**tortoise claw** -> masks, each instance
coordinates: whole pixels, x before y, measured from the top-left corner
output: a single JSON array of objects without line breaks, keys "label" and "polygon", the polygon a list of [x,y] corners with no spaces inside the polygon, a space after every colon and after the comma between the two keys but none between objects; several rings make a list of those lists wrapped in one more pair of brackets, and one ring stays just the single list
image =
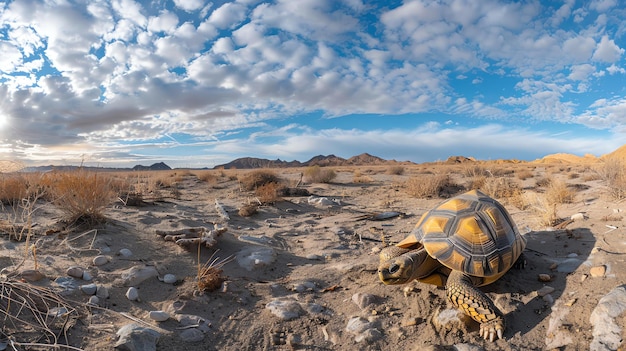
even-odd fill
[{"label": "tortoise claw", "polygon": [[492,342],[497,339],[503,339],[503,334],[504,324],[502,319],[500,318],[488,322],[482,323],[480,325],[479,335],[486,340]]}]

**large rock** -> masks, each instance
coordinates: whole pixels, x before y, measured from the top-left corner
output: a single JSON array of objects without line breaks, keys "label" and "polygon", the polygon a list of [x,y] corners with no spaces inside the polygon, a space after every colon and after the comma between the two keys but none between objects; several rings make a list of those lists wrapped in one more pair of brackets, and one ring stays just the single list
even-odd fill
[{"label": "large rock", "polygon": [[122,282],[124,286],[137,286],[142,282],[150,278],[159,276],[155,267],[151,266],[146,266],[138,265],[140,266],[135,266],[121,273]]},{"label": "large rock", "polygon": [[616,323],[615,318],[621,315],[626,309],[626,285],[621,285],[614,289],[599,300],[598,304],[591,314],[590,321],[593,327],[593,339],[590,345],[590,351],[613,351],[618,349],[622,342],[622,332],[620,326]]},{"label": "large rock", "polygon": [[137,324],[127,324],[118,330],[117,334],[120,338],[115,345],[115,348],[119,350],[130,351],[156,351],[156,346],[161,334],[150,328],[144,327]]}]

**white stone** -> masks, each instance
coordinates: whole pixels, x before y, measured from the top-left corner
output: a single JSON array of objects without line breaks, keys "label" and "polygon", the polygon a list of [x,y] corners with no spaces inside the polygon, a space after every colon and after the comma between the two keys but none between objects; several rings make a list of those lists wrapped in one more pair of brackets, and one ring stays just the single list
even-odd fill
[{"label": "white stone", "polygon": [[176,283],[177,279],[177,278],[175,275],[171,274],[165,274],[163,277],[163,282],[168,283],[166,284],[171,284]]},{"label": "white stone", "polygon": [[97,266],[101,266],[109,262],[109,258],[108,257],[103,255],[99,255],[99,256],[94,257],[92,261],[93,265]]},{"label": "white stone", "polygon": [[239,265],[249,271],[251,271],[256,267],[268,265],[274,262],[276,255],[274,249],[267,247],[247,247],[238,252],[236,256],[236,259]]},{"label": "white stone", "polygon": [[170,317],[168,313],[164,311],[150,311],[148,317],[153,320],[158,322],[162,322],[168,320]]},{"label": "white stone", "polygon": [[127,290],[126,295],[127,299],[131,301],[137,301],[139,298],[139,294],[138,289],[135,288],[135,287],[131,287]]},{"label": "white stone", "polygon": [[137,286],[142,282],[150,278],[157,277],[158,273],[155,267],[151,266],[135,266],[121,273],[121,277],[123,281],[123,286]]},{"label": "white stone", "polygon": [[617,318],[626,311],[626,286],[622,285],[615,288],[610,292],[599,300],[598,305],[595,307],[590,316],[590,322],[593,327],[593,339],[590,345],[590,351],[602,351],[617,350],[622,343],[622,331],[620,326],[615,320],[621,321],[621,318]]},{"label": "white stone", "polygon": [[575,221],[583,220],[585,219],[585,215],[582,213],[575,213],[577,214],[573,214],[570,218]]},{"label": "white stone", "polygon": [[272,301],[266,305],[266,308],[270,310],[271,313],[283,320],[291,320],[297,318],[304,313],[302,306],[298,302],[291,298],[277,298]]}]

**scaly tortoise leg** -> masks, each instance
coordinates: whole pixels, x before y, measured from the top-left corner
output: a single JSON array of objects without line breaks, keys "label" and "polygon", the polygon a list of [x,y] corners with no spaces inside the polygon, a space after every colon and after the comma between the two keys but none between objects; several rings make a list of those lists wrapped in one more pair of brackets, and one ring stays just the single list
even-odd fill
[{"label": "scaly tortoise leg", "polygon": [[472,281],[473,278],[459,271],[452,271],[449,276],[446,285],[447,295],[449,299],[454,305],[480,324],[479,335],[485,339],[492,341],[496,338],[503,338],[503,333],[505,329],[505,322],[503,313],[498,309],[490,298],[476,287],[476,283]]}]

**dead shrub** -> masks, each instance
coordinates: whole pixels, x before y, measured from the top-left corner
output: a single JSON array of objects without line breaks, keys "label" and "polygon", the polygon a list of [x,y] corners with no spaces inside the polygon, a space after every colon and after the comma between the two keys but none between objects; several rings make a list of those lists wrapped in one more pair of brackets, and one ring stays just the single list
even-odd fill
[{"label": "dead shrub", "polygon": [[11,174],[5,175],[3,174],[0,178],[0,203],[7,205],[14,205],[18,204],[29,196],[29,192],[30,185],[26,178],[19,174]]},{"label": "dead shrub", "polygon": [[480,189],[486,194],[494,198],[501,199],[511,198],[517,196],[521,193],[521,188],[518,182],[514,181],[512,178],[504,177],[486,177],[483,185]]},{"label": "dead shrub", "polygon": [[217,183],[218,179],[218,175],[211,171],[196,171],[195,175],[200,181],[205,182],[210,184],[214,184]]},{"label": "dead shrub", "polygon": [[101,173],[86,171],[81,169],[76,171],[66,172],[57,172],[46,175],[51,184],[50,189],[54,204],[67,214],[67,219],[71,222],[83,222],[91,224],[101,223],[105,218],[103,212],[105,208],[117,197],[111,185],[111,178]]},{"label": "dead shrub", "polygon": [[323,168],[317,165],[311,166],[306,168],[303,173],[305,181],[309,183],[329,183],[336,178],[336,174],[334,170],[326,168]]},{"label": "dead shrub", "polygon": [[353,178],[353,183],[360,184],[364,184],[371,183],[375,180],[374,179],[368,176],[356,176],[356,174]]},{"label": "dead shrub", "polygon": [[546,199],[550,204],[554,204],[573,203],[575,196],[575,192],[571,190],[565,182],[554,178],[551,178],[545,193]]},{"label": "dead shrub", "polygon": [[482,177],[486,175],[487,175],[487,171],[482,165],[476,164],[466,164],[468,165],[464,165],[461,172],[464,177],[471,178]]},{"label": "dead shrub", "polygon": [[618,200],[626,198],[626,162],[619,158],[609,158],[598,168],[598,173],[600,176],[607,184],[609,194],[613,199]]},{"label": "dead shrub", "polygon": [[279,184],[275,182],[269,182],[271,183],[264,184],[255,189],[255,194],[259,201],[263,204],[272,204],[280,200],[279,193],[283,187]]},{"label": "dead shrub", "polygon": [[520,169],[515,172],[517,176],[517,178],[523,181],[524,180],[535,177],[534,176],[534,174],[531,170],[527,169]]},{"label": "dead shrub", "polygon": [[446,189],[452,187],[457,187],[457,185],[453,183],[448,175],[442,174],[433,174],[431,175],[427,175],[416,177],[412,177],[405,182],[405,186],[409,195],[419,198],[436,197],[440,196]]},{"label": "dead shrub", "polygon": [[239,210],[238,212],[239,216],[244,217],[249,217],[257,213],[258,208],[258,204],[254,203],[247,203],[249,204],[244,204]]},{"label": "dead shrub", "polygon": [[254,190],[264,185],[271,183],[275,183],[277,184],[281,182],[281,179],[273,171],[267,170],[256,170],[247,173],[238,178],[244,191],[245,190],[248,191]]},{"label": "dead shrub", "polygon": [[402,166],[391,166],[387,169],[386,173],[390,175],[400,175],[404,174],[405,170],[406,169]]},{"label": "dead shrub", "polygon": [[216,251],[207,261],[204,265],[200,265],[200,245],[198,245],[197,286],[199,292],[211,292],[219,289],[226,279],[223,275],[223,266],[233,260],[232,256],[225,259],[214,258]]}]

